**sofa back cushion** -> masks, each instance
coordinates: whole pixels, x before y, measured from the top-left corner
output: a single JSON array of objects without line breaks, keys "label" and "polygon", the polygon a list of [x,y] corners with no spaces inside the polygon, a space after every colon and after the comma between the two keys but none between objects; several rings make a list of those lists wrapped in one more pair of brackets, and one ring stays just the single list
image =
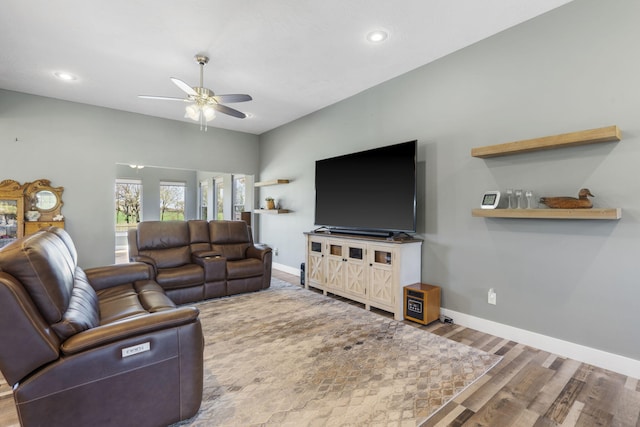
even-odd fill
[{"label": "sofa back cushion", "polygon": [[210,251],[211,247],[209,240],[209,228],[207,220],[189,220],[188,224],[190,236],[190,244],[191,252],[195,254],[199,252]]},{"label": "sofa back cushion", "polygon": [[100,325],[99,302],[97,294],[89,282],[86,275],[83,270],[77,267],[70,299],[67,309],[63,314],[62,319],[51,326],[62,341],[80,332],[96,327]]},{"label": "sofa back cushion", "polygon": [[209,221],[209,233],[212,250],[219,252],[230,261],[246,258],[246,251],[248,247],[252,245],[252,240],[249,228],[245,221]]},{"label": "sofa back cushion", "polygon": [[32,235],[6,246],[0,253],[0,269],[15,277],[23,286],[30,296],[46,321],[51,324],[61,321],[69,305],[75,280],[76,266],[76,253],[70,238],[64,230],[58,229],[52,232],[48,229],[43,229]]},{"label": "sofa back cushion", "polygon": [[191,254],[189,244],[189,232],[188,223],[184,221],[146,221],[138,224],[137,231],[137,246],[139,254],[153,258],[158,268],[168,268],[177,267],[191,262]]}]

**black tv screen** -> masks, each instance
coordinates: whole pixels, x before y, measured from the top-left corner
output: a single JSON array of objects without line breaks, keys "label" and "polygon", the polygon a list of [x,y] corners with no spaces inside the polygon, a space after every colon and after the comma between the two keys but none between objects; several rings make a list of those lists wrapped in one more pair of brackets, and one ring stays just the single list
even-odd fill
[{"label": "black tv screen", "polygon": [[316,161],[315,170],[315,225],[341,230],[404,232],[416,232],[416,140],[407,142]]}]

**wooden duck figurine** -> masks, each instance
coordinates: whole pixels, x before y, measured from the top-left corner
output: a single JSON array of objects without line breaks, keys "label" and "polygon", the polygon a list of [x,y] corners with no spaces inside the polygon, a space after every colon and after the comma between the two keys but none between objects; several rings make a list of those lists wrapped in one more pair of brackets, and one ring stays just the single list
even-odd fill
[{"label": "wooden duck figurine", "polygon": [[579,198],[569,197],[540,197],[540,203],[544,204],[550,208],[562,208],[567,209],[592,208],[593,204],[588,198],[588,196],[595,197],[588,188],[582,188],[578,194]]}]

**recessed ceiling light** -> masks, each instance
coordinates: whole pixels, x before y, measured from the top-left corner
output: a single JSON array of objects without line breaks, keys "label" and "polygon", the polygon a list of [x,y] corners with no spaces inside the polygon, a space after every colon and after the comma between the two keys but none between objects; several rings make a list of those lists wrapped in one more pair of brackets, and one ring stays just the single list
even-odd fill
[{"label": "recessed ceiling light", "polygon": [[54,75],[58,78],[65,81],[72,81],[77,79],[78,78],[74,75],[66,72],[55,72]]},{"label": "recessed ceiling light", "polygon": [[254,118],[254,114],[249,112],[244,112],[246,117],[244,117],[249,119]]},{"label": "recessed ceiling light", "polygon": [[368,33],[366,37],[367,40],[372,43],[380,43],[384,41],[388,38],[388,32],[384,30],[376,30]]}]

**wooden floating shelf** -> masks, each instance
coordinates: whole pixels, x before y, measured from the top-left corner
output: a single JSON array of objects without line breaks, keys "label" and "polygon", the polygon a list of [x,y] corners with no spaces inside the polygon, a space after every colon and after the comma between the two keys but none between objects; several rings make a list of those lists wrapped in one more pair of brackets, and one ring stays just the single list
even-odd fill
[{"label": "wooden floating shelf", "polygon": [[290,180],[286,179],[274,179],[276,180],[263,181],[254,183],[254,187],[259,187],[275,185],[284,184],[288,184]]},{"label": "wooden floating shelf", "polygon": [[602,208],[580,209],[482,209],[478,208],[472,210],[472,216],[476,217],[499,218],[541,219],[578,219],[613,220],[617,220],[621,218],[621,208]]},{"label": "wooden floating shelf", "polygon": [[255,208],[254,213],[259,214],[283,214],[290,213],[291,211],[287,209],[256,209]]},{"label": "wooden floating shelf", "polygon": [[621,141],[621,131],[616,125],[607,127],[563,134],[494,145],[472,148],[471,153],[472,157],[486,158],[523,153],[544,150],[559,148],[606,142]]}]

